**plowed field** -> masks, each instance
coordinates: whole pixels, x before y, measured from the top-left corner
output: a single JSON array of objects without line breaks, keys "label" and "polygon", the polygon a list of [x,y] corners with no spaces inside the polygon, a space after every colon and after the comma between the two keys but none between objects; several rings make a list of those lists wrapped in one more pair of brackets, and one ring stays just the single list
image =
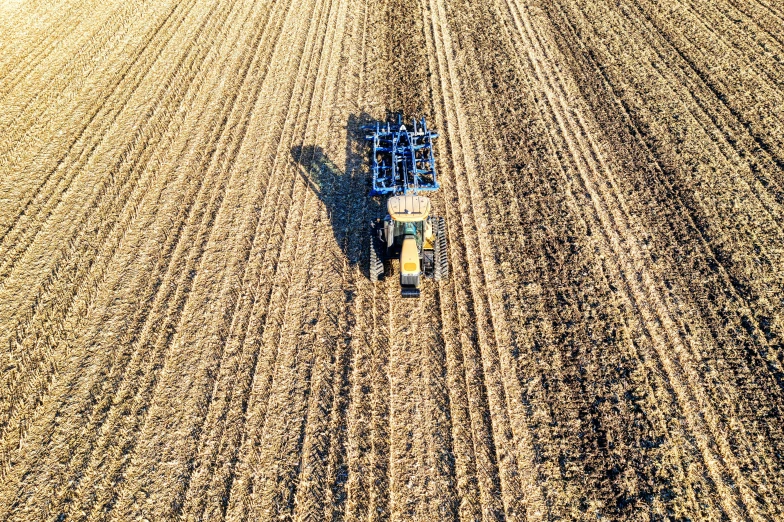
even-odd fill
[{"label": "plowed field", "polygon": [[[0,1],[0,520],[319,520],[784,520],[784,4],[779,0],[299,0],[125,0]],[[435,213],[446,218],[450,279],[424,283],[421,299],[402,299],[396,278],[373,285],[368,278],[369,221],[384,215],[384,202],[368,198],[368,146],[361,126],[396,112],[426,119],[441,134],[434,144],[442,188],[433,198]]]}]

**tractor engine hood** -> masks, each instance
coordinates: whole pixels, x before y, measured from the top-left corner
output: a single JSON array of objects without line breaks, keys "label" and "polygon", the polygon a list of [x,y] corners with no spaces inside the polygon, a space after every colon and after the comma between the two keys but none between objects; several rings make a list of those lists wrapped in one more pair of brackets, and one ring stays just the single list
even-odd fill
[{"label": "tractor engine hood", "polygon": [[412,236],[406,236],[403,241],[400,258],[400,263],[401,285],[408,286],[419,287],[421,269],[419,251],[416,243],[416,239]]}]

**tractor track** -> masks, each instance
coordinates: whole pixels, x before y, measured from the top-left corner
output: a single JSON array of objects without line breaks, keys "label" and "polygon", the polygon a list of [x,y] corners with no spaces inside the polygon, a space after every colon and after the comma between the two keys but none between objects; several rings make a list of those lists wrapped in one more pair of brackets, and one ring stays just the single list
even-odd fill
[{"label": "tractor track", "polygon": [[[0,92],[0,99],[4,98],[28,73],[34,70],[42,62],[51,56],[61,38],[63,33],[70,37],[78,38],[80,34],[73,31],[68,31],[68,24],[72,24],[74,20],[85,13],[79,9],[87,6],[70,7],[69,11],[51,26],[44,22],[45,32],[41,33],[36,32],[32,35],[28,35],[27,42],[36,43],[27,48],[4,48],[2,56],[4,60],[0,62],[0,71],[3,71]],[[50,5],[44,14],[51,16],[64,6]],[[13,21],[3,31],[13,30],[14,26],[25,24]],[[89,23],[95,23],[104,20],[92,18],[84,19]],[[16,49],[20,54],[13,53]],[[14,74],[5,74],[10,71]]]},{"label": "tractor track", "polygon": [[[72,58],[60,67],[52,65],[51,70],[65,69],[73,74],[45,75],[32,85],[45,85],[44,89],[36,89],[36,94],[30,99],[24,95],[32,90],[28,84],[21,87],[23,103],[12,103],[16,100],[8,100],[16,108],[4,114],[2,124],[10,130],[4,137],[4,142],[0,147],[0,161],[16,172],[27,164],[45,142],[41,136],[55,134],[59,139],[65,129],[77,127],[72,120],[74,114],[81,117],[84,111],[75,104],[78,94],[87,97],[102,93],[91,83],[90,73],[94,71],[94,79],[101,83],[108,83],[98,79],[103,77],[122,78],[113,67],[122,67],[122,61],[109,59],[116,58],[116,48],[127,45],[129,40],[147,42],[143,31],[134,31],[135,24],[141,23],[137,16],[144,12],[142,2],[134,2],[112,12],[102,26],[74,51],[64,53]],[[105,69],[94,70],[96,62],[106,64]],[[146,14],[155,18],[154,11]],[[47,72],[51,67],[40,67]],[[26,76],[36,78],[35,74],[31,73]],[[13,127],[22,127],[20,133]],[[167,4],[157,4],[158,8]]]},{"label": "tractor track", "polygon": [[[173,234],[170,236],[169,242],[172,246],[172,249],[174,244],[176,244],[176,240],[179,236],[177,234]],[[166,290],[169,290],[171,287],[167,285],[162,287]],[[157,288],[160,288],[160,282],[158,282],[158,285],[153,284],[154,289],[157,285]],[[125,370],[129,369],[123,365],[120,366]],[[142,314],[142,315],[138,316],[143,319],[146,316]],[[95,374],[93,376],[97,377],[101,374]],[[107,399],[111,400],[111,397],[107,397]],[[94,391],[89,392],[94,394]],[[143,328],[142,331],[144,330]]]},{"label": "tractor track", "polygon": [[[74,267],[76,275],[68,279],[58,281],[59,285],[55,286],[50,284],[50,294],[37,297],[37,301],[46,305],[33,307],[33,313],[24,320],[22,329],[17,329],[16,336],[17,342],[30,343],[35,343],[37,326],[53,313],[65,313],[74,312],[77,322],[84,312],[90,305],[90,301],[94,296],[94,287],[101,278],[101,264],[95,265],[88,255],[87,259],[76,258],[74,262],[82,263],[86,260],[90,260],[89,264]],[[130,225],[127,221],[115,229],[107,228],[104,232],[112,232],[114,237],[108,242],[111,254],[104,257],[107,262],[111,260],[117,241],[121,241]],[[126,219],[133,219],[138,210],[138,197],[130,206]],[[80,244],[71,239],[71,249],[75,251]],[[58,339],[49,339],[50,344],[57,345]],[[36,358],[26,355],[27,361],[34,362]],[[84,270],[91,270],[93,274],[85,274]],[[95,219],[95,216],[88,216],[87,219]],[[69,332],[60,332],[61,337]],[[106,242],[108,238],[104,235],[102,239]],[[142,183],[142,188],[150,183]],[[84,245],[95,249],[88,243]],[[30,344],[22,344],[20,347]]]},{"label": "tractor track", "polygon": [[[717,325],[721,322],[711,307],[707,307],[702,313],[703,318],[692,317],[692,329],[704,329],[710,331],[710,336],[703,332],[703,339],[708,340],[711,336],[716,338],[710,352],[718,355],[716,362],[720,364],[730,364],[740,369],[746,375],[751,375],[751,371],[755,365],[772,371],[762,378],[761,382],[755,383],[758,387],[753,392],[747,381],[739,382],[735,385],[744,388],[744,395],[735,395],[733,386],[725,388],[722,393],[734,395],[729,401],[737,406],[745,405],[738,409],[747,411],[740,417],[746,425],[746,430],[753,434],[759,428],[751,413],[759,404],[759,395],[771,397],[778,395],[777,383],[779,379],[776,375],[776,365],[772,362],[754,351],[750,351],[753,366],[739,365],[737,361],[741,361],[745,358],[740,355],[737,346],[727,346],[726,339],[722,339],[721,328]],[[684,233],[691,234],[697,232],[695,240],[682,240],[683,244],[687,244],[692,241],[702,250],[702,255],[715,265],[713,269],[700,267],[696,268],[696,273],[689,274],[682,267],[679,271],[684,273],[678,286],[688,289],[690,280],[713,280],[711,286],[722,286],[731,290],[727,293],[730,299],[714,292],[711,297],[699,295],[703,292],[689,289],[688,294],[695,304],[712,299],[723,304],[714,308],[719,309],[729,309],[737,306],[737,301],[742,301],[737,288],[733,284],[733,278],[728,276],[726,271],[715,269],[716,253],[711,249],[704,236],[697,231],[697,227],[691,216],[680,217],[676,215],[670,215],[667,220],[671,231],[663,233],[665,237],[670,234],[678,236]],[[673,186],[664,178],[660,165],[657,165],[657,176],[661,180],[658,186],[666,187],[668,191],[673,191]],[[776,446],[781,437],[774,431],[763,428],[768,432],[764,435]],[[675,198],[680,208],[684,208],[683,201],[678,194],[664,197]],[[663,253],[673,247],[664,244],[657,247],[656,251]],[[779,475],[775,468],[770,468],[770,478]],[[741,308],[737,313],[744,315],[748,312]],[[759,343],[761,335],[753,342]],[[656,207],[652,212],[661,212]],[[774,404],[781,399],[774,399]],[[680,224],[680,232],[676,225]],[[718,362],[725,358],[725,362]],[[750,355],[746,355],[747,361]]]},{"label": "tractor track", "polygon": [[[622,211],[625,205],[616,188],[612,192],[606,191],[603,175],[612,180],[597,145],[593,142],[580,114],[573,107],[571,116],[564,106],[564,100],[569,99],[564,91],[565,86],[557,71],[545,69],[545,64],[554,62],[546,53],[545,48],[531,27],[529,13],[519,12],[518,31],[529,49],[529,60],[548,102],[545,110],[552,111],[553,123],[558,125],[558,140],[563,139],[578,173],[577,186],[591,196],[599,225],[603,228],[605,248],[611,252],[619,265],[609,267],[617,280],[624,282],[628,293],[626,297],[632,309],[638,312],[645,331],[650,335],[667,378],[684,410],[689,429],[694,432],[705,465],[718,488],[724,509],[733,517],[753,514],[750,490],[743,490],[744,483],[734,456],[730,450],[726,440],[717,427],[688,412],[704,411],[709,407],[700,395],[697,372],[690,366],[688,355],[678,332],[677,319],[670,314],[647,266],[651,263],[640,251],[629,231],[628,211]],[[724,487],[723,468],[724,463],[740,488],[740,495],[734,495]],[[711,443],[703,442],[710,436]],[[675,361],[670,353],[678,355]],[[609,180],[606,185],[615,184]]]},{"label": "tractor track", "polygon": [[[346,0],[101,3],[51,0],[0,5],[0,426],[0,520],[595,520],[776,520],[782,517],[784,430],[784,314],[784,212],[784,35],[780,2],[723,0],[444,1]],[[438,283],[425,279],[419,299],[401,299],[397,272],[374,285],[367,276],[369,223],[385,214],[384,200],[368,198],[368,146],[362,126],[397,111],[427,120],[440,133],[435,149],[442,190],[432,195],[434,214],[445,218],[450,276]]]},{"label": "tractor track", "polygon": [[[67,313],[69,308],[62,308],[63,305],[74,306],[74,303],[78,303],[83,307],[90,307],[89,303],[79,303],[80,299],[78,294],[88,293],[89,298],[90,287],[85,288],[85,282],[76,279],[74,282],[69,282],[69,285],[59,289],[56,285],[52,290],[61,292],[66,291],[65,296],[58,296],[55,293],[52,297],[48,297],[38,300],[54,308],[55,313]],[[129,225],[127,221],[112,231],[110,227],[105,232],[111,231],[115,237],[107,244],[111,245],[117,245],[116,241],[121,241]],[[130,205],[130,209],[126,207],[127,214],[127,218],[133,219],[138,211],[138,199]],[[38,316],[53,312],[50,308],[44,312],[38,306],[39,310],[35,310],[36,314],[26,320],[28,323],[35,320]],[[23,333],[17,332],[17,337],[24,334],[33,335],[35,334],[34,326],[27,326]],[[100,281],[100,271],[97,270],[96,266],[91,263],[87,265],[88,269],[92,268],[99,272],[99,275],[95,277]],[[77,242],[71,240],[72,249],[76,250]],[[107,261],[111,261],[112,255],[105,256]],[[77,314],[84,311],[84,308],[77,309]],[[69,286],[75,283],[79,283],[80,287]],[[116,246],[112,246],[109,252],[113,252]],[[88,219],[94,219],[94,216],[88,216]],[[102,236],[102,240],[106,241],[106,236]],[[88,282],[94,284],[97,282],[93,280]],[[151,172],[155,172],[155,169],[150,169]],[[62,303],[63,297],[67,299]],[[134,184],[132,188],[137,188]],[[87,275],[82,272],[82,276]],[[76,261],[82,261],[77,258]]]},{"label": "tractor track", "polygon": [[[106,92],[116,94],[122,101],[106,106],[97,105],[94,111],[88,112],[86,120],[63,156],[57,157],[56,162],[35,191],[33,196],[25,204],[16,218],[15,226],[6,230],[1,241],[8,248],[2,252],[6,261],[3,265],[3,279],[13,267],[13,263],[23,255],[40,232],[42,227],[61,203],[72,183],[94,157],[99,146],[105,143],[105,135],[117,122],[128,102],[132,99],[127,89],[123,87],[123,81],[136,82],[137,87],[142,81],[153,64],[137,66],[136,74],[127,79],[128,73],[149,48],[153,62],[157,61],[169,40],[165,38],[157,48],[149,45],[158,43],[155,37],[148,39],[123,73],[117,76],[116,80]],[[175,8],[170,13],[154,31],[155,36],[167,25]],[[45,165],[54,160],[54,154],[43,154],[38,158],[44,160]],[[71,152],[76,150],[80,153],[75,158],[76,164],[71,164],[68,160]],[[101,113],[115,110],[113,118],[107,118]],[[92,124],[107,126],[95,128],[92,133],[87,132]],[[81,143],[84,136],[94,141],[88,145]],[[130,126],[136,133],[138,124]],[[134,93],[136,88],[132,86],[130,94]],[[41,218],[40,212],[45,212],[45,217]],[[29,224],[27,228],[21,225]],[[53,146],[60,145],[55,142]]]},{"label": "tractor track", "polygon": [[[725,234],[718,230],[714,230],[717,226],[721,226],[721,219],[707,213],[703,203],[691,200],[687,190],[681,189],[681,196],[692,213],[692,219],[700,229],[702,234],[709,240],[716,259],[724,266],[736,291],[746,299],[749,305],[757,308],[756,314],[767,316],[765,312],[756,307],[765,304],[765,290],[754,289],[760,281],[769,280],[769,276],[763,272],[759,272],[751,280],[743,273],[751,267],[747,264],[738,266],[738,256],[731,258],[727,255]],[[689,179],[683,180],[676,178],[669,181],[676,187],[680,186],[687,188],[692,183]],[[662,162],[662,167],[671,177],[672,166],[669,162]],[[766,336],[770,334],[775,338],[777,327],[773,324],[770,333],[766,332]],[[768,166],[763,172],[775,172],[775,166]],[[736,140],[729,135],[726,140],[731,143]],[[641,122],[637,125],[645,126],[648,122]],[[759,171],[759,167],[752,165],[752,169]],[[762,248],[757,246],[758,251],[763,252]],[[741,148],[741,154],[746,154]],[[700,104],[704,108],[706,103]],[[726,211],[726,206],[721,210]]]}]

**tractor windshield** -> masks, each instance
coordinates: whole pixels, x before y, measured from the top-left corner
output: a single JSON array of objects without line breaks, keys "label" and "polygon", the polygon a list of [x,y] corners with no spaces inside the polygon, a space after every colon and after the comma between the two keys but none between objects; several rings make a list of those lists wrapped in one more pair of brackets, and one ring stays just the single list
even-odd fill
[{"label": "tractor windshield", "polygon": [[416,238],[417,245],[421,251],[424,234],[423,226],[424,222],[421,221],[417,222],[404,222],[396,221],[395,224],[394,234],[396,242],[401,243],[405,236],[412,235]]}]

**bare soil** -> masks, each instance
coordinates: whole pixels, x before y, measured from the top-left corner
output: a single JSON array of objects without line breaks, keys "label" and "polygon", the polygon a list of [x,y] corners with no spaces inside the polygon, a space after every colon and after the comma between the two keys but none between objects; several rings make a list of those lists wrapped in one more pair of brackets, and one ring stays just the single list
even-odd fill
[{"label": "bare soil", "polygon": [[[782,520],[784,513],[784,5],[778,0],[485,0],[459,0],[145,1],[0,1],[0,520],[461,520]],[[368,222],[384,214],[384,202],[368,198],[368,148],[362,126],[396,112],[426,119],[440,134],[435,149],[442,189],[433,197],[435,212],[445,218],[449,245],[450,279],[425,283],[419,300],[402,300],[395,277],[374,285],[368,280]]]}]

